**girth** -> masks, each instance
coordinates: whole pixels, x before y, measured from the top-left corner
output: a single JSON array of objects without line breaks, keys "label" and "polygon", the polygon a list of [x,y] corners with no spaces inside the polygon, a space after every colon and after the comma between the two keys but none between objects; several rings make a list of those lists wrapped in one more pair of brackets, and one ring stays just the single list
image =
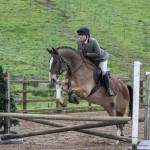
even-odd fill
[{"label": "girth", "polygon": [[93,94],[101,87],[102,87],[102,85],[101,80],[99,83],[95,85],[95,86],[91,91],[90,93],[87,97],[91,96]]}]

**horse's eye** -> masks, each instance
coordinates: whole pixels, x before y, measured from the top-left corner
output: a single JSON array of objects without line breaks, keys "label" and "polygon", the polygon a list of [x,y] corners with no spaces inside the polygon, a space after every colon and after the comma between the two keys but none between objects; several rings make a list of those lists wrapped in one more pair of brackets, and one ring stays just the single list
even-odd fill
[{"label": "horse's eye", "polygon": [[56,64],[59,62],[56,60],[54,60],[53,63]]}]

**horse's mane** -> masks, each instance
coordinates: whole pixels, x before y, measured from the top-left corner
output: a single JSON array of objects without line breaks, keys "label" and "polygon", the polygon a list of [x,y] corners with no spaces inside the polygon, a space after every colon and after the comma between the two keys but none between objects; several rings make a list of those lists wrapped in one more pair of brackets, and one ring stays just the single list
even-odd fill
[{"label": "horse's mane", "polygon": [[67,46],[62,46],[55,49],[58,50],[58,51],[62,49],[67,49],[72,50],[72,51],[77,53],[81,55],[81,52],[78,50],[74,48]]},{"label": "horse's mane", "polygon": [[87,64],[91,65],[96,68],[98,68],[95,64],[90,61],[89,59],[85,58],[85,59],[84,61],[84,57],[82,53],[82,52],[74,48],[67,46],[62,46],[55,49],[58,50],[58,51],[62,49],[67,49],[72,51],[76,53],[81,56],[82,60]]}]

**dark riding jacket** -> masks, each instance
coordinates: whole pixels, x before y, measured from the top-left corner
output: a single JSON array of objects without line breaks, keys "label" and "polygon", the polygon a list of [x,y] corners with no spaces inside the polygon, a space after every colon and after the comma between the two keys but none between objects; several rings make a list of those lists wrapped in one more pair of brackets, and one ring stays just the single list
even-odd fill
[{"label": "dark riding jacket", "polygon": [[[86,45],[85,49],[86,55],[86,57],[90,60],[95,64],[98,65],[99,63],[104,61],[108,59],[109,57],[109,55],[105,50],[101,49],[99,44],[96,39],[92,38],[89,38]],[[82,42],[79,38],[77,41],[77,44],[78,50],[82,50],[83,52],[82,46]]]}]

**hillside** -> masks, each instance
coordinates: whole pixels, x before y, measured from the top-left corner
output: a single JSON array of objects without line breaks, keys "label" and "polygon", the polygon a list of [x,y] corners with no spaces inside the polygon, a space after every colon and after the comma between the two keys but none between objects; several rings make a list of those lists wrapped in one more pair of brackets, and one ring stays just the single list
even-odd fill
[{"label": "hillside", "polygon": [[87,0],[83,1],[79,0],[12,0],[3,1],[1,0],[0,3],[0,64],[3,66],[4,70],[9,72],[13,76],[21,76],[26,78],[47,79],[49,70],[49,56],[45,48],[49,47],[70,46],[76,48],[76,44],[75,39],[78,38],[76,31],[80,26],[87,25],[91,30],[91,36],[95,38],[100,42],[101,46],[107,50],[110,54],[109,65],[111,69],[111,74],[118,77],[122,77],[129,76],[133,71],[133,62],[138,61],[142,62],[141,71],[142,77],[145,71],[150,71],[150,14],[149,12],[150,0],[128,0],[124,1],[120,0],[103,0],[99,1],[95,0]]}]

